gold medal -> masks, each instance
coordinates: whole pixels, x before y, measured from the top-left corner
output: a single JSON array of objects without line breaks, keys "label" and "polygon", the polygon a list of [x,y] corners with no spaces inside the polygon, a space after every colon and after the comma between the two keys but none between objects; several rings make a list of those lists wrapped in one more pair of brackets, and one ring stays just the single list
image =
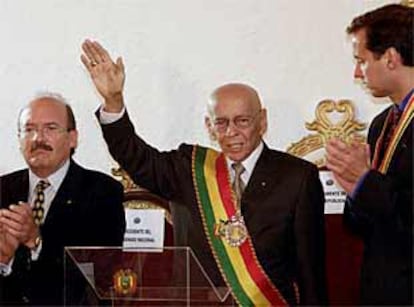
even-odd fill
[{"label": "gold medal", "polygon": [[235,214],[237,215],[231,217],[230,220],[225,221],[221,220],[215,226],[214,230],[215,236],[223,238],[226,242],[228,244],[232,247],[238,247],[243,244],[247,237],[247,229],[245,225],[243,217],[239,214]]},{"label": "gold medal", "polygon": [[232,247],[238,247],[242,245],[247,238],[247,229],[245,225],[243,217],[239,213],[235,213],[237,214],[233,216],[229,220],[223,221],[225,220],[220,220],[220,222],[215,225],[214,232],[215,236],[223,238],[226,242],[228,244]]},{"label": "gold medal", "polygon": [[224,232],[224,236],[228,244],[233,247],[238,247],[242,245],[245,241],[247,237],[247,230],[242,216],[234,215],[236,216],[232,216]]}]

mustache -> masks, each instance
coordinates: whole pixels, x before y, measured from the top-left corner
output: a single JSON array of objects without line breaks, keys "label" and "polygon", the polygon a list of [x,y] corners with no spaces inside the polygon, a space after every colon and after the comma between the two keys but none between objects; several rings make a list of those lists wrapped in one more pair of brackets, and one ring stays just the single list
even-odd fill
[{"label": "mustache", "polygon": [[41,149],[48,151],[53,151],[53,148],[49,145],[43,142],[36,142],[32,144],[31,147],[30,151],[32,152],[36,150]]}]

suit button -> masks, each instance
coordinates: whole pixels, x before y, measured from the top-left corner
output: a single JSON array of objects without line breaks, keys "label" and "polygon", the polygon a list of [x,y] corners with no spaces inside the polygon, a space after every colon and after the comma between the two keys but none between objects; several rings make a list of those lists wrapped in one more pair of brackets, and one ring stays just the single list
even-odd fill
[{"label": "suit button", "polygon": [[25,303],[29,303],[30,301],[28,297],[26,296],[22,296],[22,301]]}]

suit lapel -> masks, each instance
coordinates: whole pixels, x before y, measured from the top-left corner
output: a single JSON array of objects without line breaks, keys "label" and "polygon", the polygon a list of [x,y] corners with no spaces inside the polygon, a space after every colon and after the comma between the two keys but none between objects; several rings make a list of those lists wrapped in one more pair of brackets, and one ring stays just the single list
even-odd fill
[{"label": "suit lapel", "polygon": [[59,216],[70,216],[65,213],[71,211],[75,205],[79,190],[80,189],[76,188],[80,181],[80,168],[75,162],[71,160],[70,165],[68,171],[53,200],[51,204],[44,224],[46,225],[53,222],[57,217],[60,221]]},{"label": "suit lapel", "polygon": [[403,150],[407,150],[412,144],[413,137],[414,123],[412,119],[409,125],[405,131],[403,135],[396,148],[392,158],[391,163],[393,163],[396,157],[398,157],[401,151]]},{"label": "suit lapel", "polygon": [[13,203],[16,204],[20,201],[24,202],[28,202],[29,188],[29,174],[27,169],[21,171],[21,173],[14,178],[10,180],[10,182],[4,183],[4,186],[2,186],[2,202],[1,206],[6,207]]},{"label": "suit lapel", "polygon": [[17,189],[17,195],[21,195],[23,199],[23,201],[27,202],[29,193],[29,173],[27,169],[26,171],[25,171],[19,186]]},{"label": "suit lapel", "polygon": [[[414,133],[414,121],[411,120],[400,141],[397,145],[394,153],[391,160],[390,166],[391,170],[394,166],[395,161],[399,156],[402,151],[409,149],[412,144]],[[373,158],[376,144],[378,141],[382,129],[385,124],[386,119],[386,115],[391,107],[383,111],[382,117],[378,119],[379,121],[375,128],[373,136],[373,141],[370,145],[371,153],[371,161]]]},{"label": "suit lapel", "polygon": [[242,200],[247,200],[251,197],[259,198],[265,198],[267,194],[274,191],[274,186],[280,179],[282,177],[277,175],[281,171],[280,166],[277,162],[278,160],[265,143],[263,150],[253,170],[253,172],[247,185],[242,196]]}]

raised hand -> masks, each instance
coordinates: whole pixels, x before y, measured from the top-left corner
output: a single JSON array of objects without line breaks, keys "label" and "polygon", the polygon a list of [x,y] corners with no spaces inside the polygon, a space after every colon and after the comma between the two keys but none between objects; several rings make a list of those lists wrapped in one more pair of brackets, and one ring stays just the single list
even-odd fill
[{"label": "raised hand", "polygon": [[123,107],[123,98],[122,94],[125,78],[125,71],[121,56],[117,58],[116,63],[112,60],[109,54],[97,41],[85,40],[82,45],[83,54],[81,56],[81,60],[89,72],[97,90],[102,96],[104,99],[104,110],[107,112],[119,113]]}]

